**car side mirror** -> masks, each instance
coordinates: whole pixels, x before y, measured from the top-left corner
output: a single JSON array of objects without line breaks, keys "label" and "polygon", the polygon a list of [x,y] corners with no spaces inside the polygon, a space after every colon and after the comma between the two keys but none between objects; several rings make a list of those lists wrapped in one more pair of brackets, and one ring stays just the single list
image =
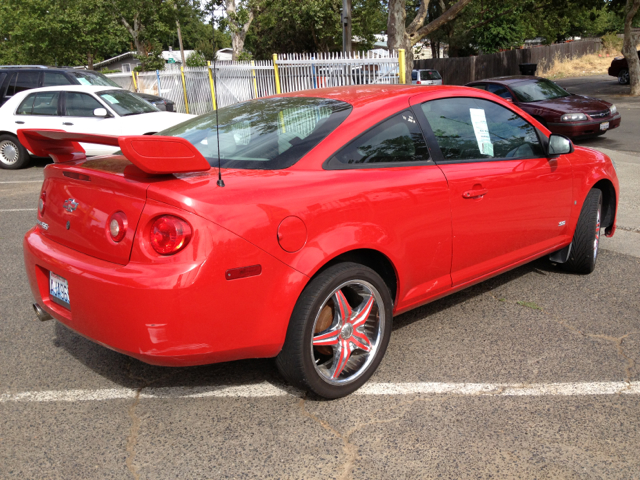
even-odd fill
[{"label": "car side mirror", "polygon": [[97,117],[101,117],[105,118],[109,116],[108,111],[104,108],[95,108],[93,112],[93,116]]},{"label": "car side mirror", "polygon": [[549,138],[548,155],[552,156],[573,153],[574,149],[573,145],[570,139],[562,135],[556,134],[552,134]]}]

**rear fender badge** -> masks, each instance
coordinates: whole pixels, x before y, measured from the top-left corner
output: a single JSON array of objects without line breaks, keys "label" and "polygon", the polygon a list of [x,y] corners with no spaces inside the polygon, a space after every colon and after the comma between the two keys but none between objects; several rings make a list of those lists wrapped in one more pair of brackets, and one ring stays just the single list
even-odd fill
[{"label": "rear fender badge", "polygon": [[566,223],[566,221],[563,221],[559,222],[558,226],[564,226]]},{"label": "rear fender badge", "polygon": [[64,201],[63,207],[67,212],[71,213],[77,209],[78,203],[72,198],[70,198]]},{"label": "rear fender badge", "polygon": [[48,224],[43,222],[39,220],[36,220],[37,225],[38,225],[45,230],[48,230],[49,226]]}]

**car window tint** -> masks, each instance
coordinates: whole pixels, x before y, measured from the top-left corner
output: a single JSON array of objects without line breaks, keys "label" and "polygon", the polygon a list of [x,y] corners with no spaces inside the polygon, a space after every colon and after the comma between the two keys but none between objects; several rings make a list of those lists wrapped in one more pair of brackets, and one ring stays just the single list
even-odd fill
[{"label": "car window tint", "polygon": [[509,91],[505,86],[497,84],[489,84],[488,83],[487,88],[488,91],[506,99],[512,99],[512,97]]},{"label": "car window tint", "polygon": [[37,94],[30,94],[25,98],[16,111],[16,114],[21,115],[28,115],[32,114],[32,110],[35,98]]},{"label": "car window tint", "polygon": [[15,93],[16,93],[38,87],[38,84],[40,72],[19,71],[18,74],[15,86]]},{"label": "car window tint", "polygon": [[58,72],[44,72],[44,80],[43,85],[44,87],[51,86],[68,85],[72,84],[70,80],[62,73]]},{"label": "car window tint", "polygon": [[418,71],[414,70],[413,70],[411,74],[412,80],[412,81],[416,81],[418,77]]},{"label": "car window tint", "polygon": [[94,117],[93,111],[98,108],[103,108],[105,107],[93,97],[87,94],[74,92],[66,92],[65,107],[65,116],[86,117]]},{"label": "car window tint", "polygon": [[58,115],[58,107],[60,92],[38,92],[35,97],[31,113],[33,115]]},{"label": "car window tint", "polygon": [[440,74],[436,71],[430,71],[424,70],[420,72],[420,79],[423,80],[437,80],[441,79],[441,78]]},{"label": "car window tint", "polygon": [[514,112],[490,101],[472,98],[448,98],[423,103],[421,107],[430,125],[445,160],[459,160],[513,158],[534,158],[545,156],[534,127]]},{"label": "car window tint", "polygon": [[412,112],[407,110],[388,119],[369,130],[337,153],[329,162],[329,166],[373,164],[382,164],[404,162],[429,161],[429,153],[421,131]]},{"label": "car window tint", "polygon": [[10,97],[14,95],[15,91],[15,84],[17,77],[17,72],[13,72],[10,76],[7,82],[7,84],[6,97]]}]

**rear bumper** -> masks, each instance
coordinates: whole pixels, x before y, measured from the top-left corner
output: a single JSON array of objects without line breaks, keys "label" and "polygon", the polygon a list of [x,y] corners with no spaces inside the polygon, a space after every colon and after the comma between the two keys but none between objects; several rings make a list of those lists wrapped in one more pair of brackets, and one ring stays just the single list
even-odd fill
[{"label": "rear bumper", "polygon": [[[584,136],[597,135],[616,128],[621,124],[621,117],[619,113],[611,117],[595,121],[574,122],[548,123],[548,128],[552,133],[561,134],[571,138]],[[600,125],[607,122],[609,123],[609,128],[606,130],[600,130]]]},{"label": "rear bumper", "polygon": [[[36,227],[27,233],[23,241],[25,265],[31,289],[36,302],[58,321],[85,337],[111,349],[151,364],[169,366],[199,365],[248,358],[272,357],[278,354],[283,344],[290,315],[307,278],[251,244],[211,223],[211,229],[202,239],[204,243],[213,240],[218,249],[209,256],[193,256],[197,249],[181,252],[185,261],[154,264],[131,262],[125,266],[110,263],[78,252],[45,238]],[[53,302],[49,295],[49,271],[66,278],[69,286],[70,310]],[[262,265],[262,275],[230,281],[225,280],[226,269],[256,264]]]}]

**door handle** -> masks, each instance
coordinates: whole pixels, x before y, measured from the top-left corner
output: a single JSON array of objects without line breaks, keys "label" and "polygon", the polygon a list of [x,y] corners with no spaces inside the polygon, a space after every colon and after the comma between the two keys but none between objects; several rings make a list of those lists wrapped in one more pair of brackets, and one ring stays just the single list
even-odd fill
[{"label": "door handle", "polygon": [[468,199],[473,198],[481,197],[488,193],[488,190],[484,188],[480,188],[482,189],[474,189],[467,191],[462,194],[463,197]]},{"label": "door handle", "polygon": [[72,126],[73,124],[74,123],[68,122],[63,122],[63,125]]},{"label": "door handle", "polygon": [[26,122],[22,121],[15,121],[16,124],[23,124]]}]

